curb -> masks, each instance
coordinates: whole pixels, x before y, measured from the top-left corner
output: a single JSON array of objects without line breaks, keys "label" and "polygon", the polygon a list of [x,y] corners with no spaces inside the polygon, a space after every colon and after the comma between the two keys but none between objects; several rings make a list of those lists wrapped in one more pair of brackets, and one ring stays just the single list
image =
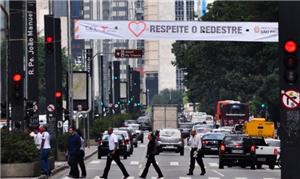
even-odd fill
[{"label": "curb", "polygon": [[[65,169],[69,168],[68,163],[67,165],[67,161],[66,164],[64,164],[60,166],[55,168],[51,171],[51,175],[54,175],[60,172],[61,171],[65,170]],[[89,155],[85,156],[85,160],[89,159],[90,158],[95,154],[97,153],[97,148],[96,150],[90,153]],[[46,179],[49,177],[45,175],[42,175],[37,178],[39,179]]]}]

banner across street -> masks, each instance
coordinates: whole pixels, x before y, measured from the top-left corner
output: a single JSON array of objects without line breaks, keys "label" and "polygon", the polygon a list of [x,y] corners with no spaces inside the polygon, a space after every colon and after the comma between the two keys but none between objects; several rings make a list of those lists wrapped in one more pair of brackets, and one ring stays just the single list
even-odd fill
[{"label": "banner across street", "polygon": [[75,39],[119,39],[142,40],[169,40],[214,41],[230,41],[253,42],[278,42],[278,22],[218,22],[196,21],[101,21],[75,20]]}]

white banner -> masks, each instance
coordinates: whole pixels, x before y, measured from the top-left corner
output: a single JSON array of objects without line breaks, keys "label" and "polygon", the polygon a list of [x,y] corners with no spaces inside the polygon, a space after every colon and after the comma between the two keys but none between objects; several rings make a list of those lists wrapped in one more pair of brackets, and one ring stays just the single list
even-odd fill
[{"label": "white banner", "polygon": [[254,42],[278,42],[278,22],[218,22],[196,21],[98,21],[76,20],[74,29],[75,33],[75,39],[119,39],[142,40],[180,40],[203,41],[231,41]]}]

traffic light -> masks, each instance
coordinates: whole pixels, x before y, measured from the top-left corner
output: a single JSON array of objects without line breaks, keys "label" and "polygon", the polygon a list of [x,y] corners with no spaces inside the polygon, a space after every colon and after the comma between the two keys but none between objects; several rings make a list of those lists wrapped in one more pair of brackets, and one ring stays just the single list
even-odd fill
[{"label": "traffic light", "polygon": [[57,109],[61,109],[62,107],[62,92],[58,90],[55,92],[55,98],[57,106]]},{"label": "traffic light", "polygon": [[297,81],[298,76],[297,71],[297,54],[298,46],[295,40],[288,40],[284,42],[284,47],[285,55],[283,61],[284,59],[284,78],[287,83],[292,85],[296,83]]},{"label": "traffic light", "polygon": [[22,98],[23,94],[22,96],[23,92],[23,77],[21,73],[14,73],[12,78],[13,84],[13,97],[14,95],[15,99],[19,99]]},{"label": "traffic light", "polygon": [[264,103],[262,103],[261,106],[262,109],[265,109],[266,108],[266,104]]},{"label": "traffic light", "polygon": [[45,36],[45,40],[46,52],[48,54],[53,54],[54,52],[54,40],[53,36],[49,35],[50,36]]}]

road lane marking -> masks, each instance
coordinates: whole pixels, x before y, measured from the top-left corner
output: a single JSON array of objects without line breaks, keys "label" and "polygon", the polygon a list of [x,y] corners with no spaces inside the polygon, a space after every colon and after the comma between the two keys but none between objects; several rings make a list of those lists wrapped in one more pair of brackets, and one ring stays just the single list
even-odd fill
[{"label": "road lane marking", "polygon": [[61,179],[72,179],[70,177],[66,176]]},{"label": "road lane marking", "polygon": [[147,146],[144,144],[140,144],[139,147],[144,148]]},{"label": "road lane marking", "polygon": [[245,177],[235,177],[235,179],[248,179]]},{"label": "road lane marking", "polygon": [[134,179],[134,176],[131,176],[126,179]]},{"label": "road lane marking", "polygon": [[101,160],[94,160],[89,163],[91,164],[97,164],[101,163]]},{"label": "road lane marking", "polygon": [[276,179],[274,178],[262,178],[265,179]]},{"label": "road lane marking", "polygon": [[221,179],[218,177],[208,177],[208,179]]},{"label": "road lane marking", "polygon": [[179,166],[179,162],[170,162],[170,166]]},{"label": "road lane marking", "polygon": [[115,161],[111,161],[113,162],[111,163],[115,165],[117,163]]},{"label": "road lane marking", "polygon": [[132,161],[131,160],[130,165],[138,165],[139,163],[139,161]]},{"label": "road lane marking", "polygon": [[216,163],[209,163],[209,166],[212,167],[218,167],[218,164]]},{"label": "road lane marking", "polygon": [[216,170],[212,170],[213,172],[221,176],[222,177],[226,176]]},{"label": "road lane marking", "polygon": [[179,179],[191,179],[191,177],[179,177]]}]

